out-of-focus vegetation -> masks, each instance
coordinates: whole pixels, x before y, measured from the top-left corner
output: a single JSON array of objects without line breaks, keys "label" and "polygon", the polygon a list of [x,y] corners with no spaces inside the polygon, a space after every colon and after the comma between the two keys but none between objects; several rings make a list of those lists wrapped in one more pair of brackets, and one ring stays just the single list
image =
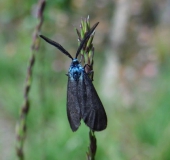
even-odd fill
[{"label": "out-of-focus vegetation", "polygon": [[[107,57],[110,56],[106,52],[110,46],[114,46],[110,39],[113,28],[112,21],[117,18],[116,15],[118,1],[103,0],[90,2],[82,0],[62,1],[57,0],[55,1],[47,1],[47,5],[44,13],[45,17],[42,29],[43,34],[55,40],[61,44],[74,56],[77,46],[77,38],[74,26],[78,27],[82,17],[90,16],[92,26],[96,21],[100,22],[95,34],[94,43],[95,50],[94,67],[94,84],[104,104],[108,117],[108,126],[106,130],[101,132],[96,133],[97,141],[98,145],[96,159],[101,160],[137,160],[170,160],[170,122],[169,118],[170,110],[170,77],[169,68],[170,58],[169,54],[170,48],[170,1],[133,0],[128,2],[129,8],[129,17],[126,23],[125,31],[123,42],[120,46],[115,46],[117,51],[115,55],[117,59],[117,76],[112,79],[105,79],[104,76],[103,68],[107,67]],[[31,105],[27,121],[27,136],[24,149],[26,159],[45,159],[56,160],[60,159],[64,160],[69,159],[85,159],[87,148],[89,144],[88,129],[83,122],[77,132],[72,133],[67,119],[66,110],[66,97],[67,79],[66,75],[70,62],[70,60],[55,48],[41,41],[41,45],[40,49],[36,54],[36,60],[34,68],[33,79],[30,95]],[[32,35],[37,23],[36,14],[36,1],[7,0],[0,2],[0,94],[0,159],[5,160],[17,159],[15,153],[15,127],[19,114],[19,110],[23,102],[23,93],[27,67],[31,53],[30,47],[32,42]],[[107,92],[110,94],[115,93],[112,98],[108,98],[101,88],[106,88],[109,81],[114,81],[117,80]],[[108,73],[114,71],[114,68],[107,68]],[[119,19],[114,22],[119,24]],[[122,4],[126,1],[121,0]]]}]

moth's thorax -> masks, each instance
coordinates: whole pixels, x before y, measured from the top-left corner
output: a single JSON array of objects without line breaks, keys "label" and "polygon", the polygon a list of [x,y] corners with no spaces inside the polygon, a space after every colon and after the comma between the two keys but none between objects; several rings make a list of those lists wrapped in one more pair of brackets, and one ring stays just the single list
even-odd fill
[{"label": "moth's thorax", "polygon": [[68,74],[72,81],[73,80],[77,81],[82,78],[82,76],[84,69],[81,65],[77,59],[73,59],[72,63],[71,64],[69,69],[69,73]]}]

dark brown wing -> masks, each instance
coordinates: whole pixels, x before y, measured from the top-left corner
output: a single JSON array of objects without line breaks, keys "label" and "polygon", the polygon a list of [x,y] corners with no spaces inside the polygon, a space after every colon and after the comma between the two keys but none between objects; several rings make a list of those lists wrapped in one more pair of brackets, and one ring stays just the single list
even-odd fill
[{"label": "dark brown wing", "polygon": [[69,77],[68,78],[67,95],[67,114],[71,129],[73,130],[71,131],[76,131],[80,125],[81,117],[81,112],[79,104],[78,93],[78,84],[77,84],[78,82],[74,80],[70,80],[72,79]]},{"label": "dark brown wing", "polygon": [[[99,131],[104,130],[107,126],[107,118],[106,113],[104,109],[103,105],[91,81],[86,73],[84,73],[83,78],[83,83],[85,83],[81,86],[84,86],[84,95],[81,92],[80,94],[84,96],[84,98],[83,104],[80,104],[82,116],[81,117],[84,121],[86,125],[90,127],[91,129],[95,131]],[[79,90],[80,92],[80,89]]]}]

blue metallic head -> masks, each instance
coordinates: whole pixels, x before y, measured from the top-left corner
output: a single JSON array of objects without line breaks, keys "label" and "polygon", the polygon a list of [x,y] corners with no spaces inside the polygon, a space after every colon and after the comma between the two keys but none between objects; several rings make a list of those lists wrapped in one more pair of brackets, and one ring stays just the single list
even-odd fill
[{"label": "blue metallic head", "polygon": [[72,80],[79,81],[77,80],[82,79],[82,76],[84,69],[79,62],[78,59],[73,59],[72,63],[71,64],[69,69],[69,73],[68,74],[71,79]]}]

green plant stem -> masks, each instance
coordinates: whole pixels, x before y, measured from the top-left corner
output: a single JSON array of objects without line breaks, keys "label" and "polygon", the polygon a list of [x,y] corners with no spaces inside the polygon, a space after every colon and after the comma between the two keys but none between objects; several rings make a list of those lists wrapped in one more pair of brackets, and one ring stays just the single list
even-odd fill
[{"label": "green plant stem", "polygon": [[44,0],[39,0],[38,5],[38,9],[37,16],[39,20],[39,22],[35,29],[34,33],[33,34],[33,42],[31,48],[32,54],[29,63],[27,71],[26,86],[25,84],[24,95],[24,103],[21,108],[20,111],[20,115],[19,120],[16,126],[16,134],[17,138],[16,151],[17,156],[19,160],[24,160],[24,154],[23,149],[26,136],[26,127],[27,129],[26,123],[26,119],[29,111],[30,105],[29,96],[29,92],[31,87],[32,77],[33,68],[35,61],[35,54],[36,52],[39,48],[39,40],[38,35],[40,31],[43,21],[43,12],[45,7],[46,1]]},{"label": "green plant stem", "polygon": [[87,157],[88,160],[95,160],[95,156],[97,148],[97,140],[95,136],[94,131],[90,130],[89,133],[90,144],[88,148]]}]

